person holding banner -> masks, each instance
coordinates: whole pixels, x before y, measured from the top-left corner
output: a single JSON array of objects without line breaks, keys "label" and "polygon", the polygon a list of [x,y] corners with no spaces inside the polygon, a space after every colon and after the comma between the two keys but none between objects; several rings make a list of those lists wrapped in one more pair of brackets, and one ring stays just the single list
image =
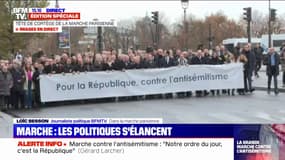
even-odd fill
[{"label": "person holding banner", "polygon": [[[202,50],[198,50],[196,56],[193,57],[191,61],[191,64],[196,65],[201,65],[206,64],[206,59],[204,57],[204,52],[203,54]],[[201,97],[203,93],[202,91],[196,91],[196,95],[197,97]],[[206,91],[204,91],[204,95],[208,95],[209,93]]]},{"label": "person holding banner", "polygon": [[34,69],[35,69],[33,76],[34,90],[34,99],[35,97],[34,103],[35,107],[39,107],[41,105],[40,94],[40,75],[43,74],[43,65],[39,63],[36,62],[34,65]]},{"label": "person holding banner", "polygon": [[0,111],[6,110],[8,107],[8,102],[10,94],[10,89],[11,89],[13,85],[13,81],[11,73],[8,70],[8,66],[4,64],[0,64],[1,65],[0,68]]},{"label": "person holding banner", "polygon": [[[125,72],[125,70],[126,70],[128,66],[128,62],[126,58],[124,57],[128,57],[127,55],[119,54],[118,54],[117,58],[114,63],[113,66],[114,70]],[[117,97],[118,101],[124,101],[128,100],[128,97],[118,97],[118,99]]]},{"label": "person holding banner", "polygon": [[[231,52],[226,49],[225,50],[224,55],[223,55],[225,59],[225,62],[223,63],[227,64],[231,63],[235,61],[235,57],[234,56]],[[228,95],[230,95],[234,96],[235,94],[234,93],[234,89],[227,89],[227,91],[226,91]]]},{"label": "person holding banner", "polygon": [[110,71],[114,70],[114,58],[113,60],[112,55],[108,54],[110,55],[106,55],[106,58],[102,65],[102,70],[105,71]]},{"label": "person holding banner", "polygon": [[54,63],[52,68],[53,68],[54,71],[53,72],[58,74],[59,73],[63,73],[64,67],[63,62],[62,64],[61,57],[58,55],[56,55],[55,58],[55,63]]},{"label": "person holding banner", "polygon": [[77,62],[78,60],[78,64],[75,66],[77,67],[76,70],[78,73],[81,72],[86,72],[87,70],[85,68],[84,63],[82,57],[78,58]]},{"label": "person holding banner", "polygon": [[24,87],[25,77],[26,79],[25,73],[22,67],[21,66],[21,62],[20,62],[16,60],[13,63],[13,68],[11,70],[12,75],[13,79],[13,86],[11,90],[13,107],[16,109],[20,109],[19,106],[20,103],[22,109],[25,105],[25,98]]},{"label": "person holding banner", "polygon": [[[158,64],[157,62],[158,66],[156,67],[161,68],[167,68],[173,66],[174,66],[174,59],[170,58],[169,53],[169,51],[165,51],[164,53],[163,49],[158,49]],[[166,98],[172,98],[173,96],[173,94],[171,93],[166,93],[165,95],[164,93],[165,97]],[[163,95],[161,94],[157,95],[158,98],[162,98]]]},{"label": "person holding banner", "polygon": [[154,56],[152,54],[148,53],[146,54],[145,54],[142,64],[143,64],[143,68],[148,69],[153,68],[157,68],[157,66],[154,60]]},{"label": "person holding banner", "polygon": [[[245,66],[248,61],[245,55],[243,54],[239,54],[236,61],[237,63],[241,62],[239,63],[243,63],[243,74],[244,72],[243,76],[244,82],[244,87],[246,84],[246,71]],[[245,88],[241,88],[237,89],[238,94],[241,95],[245,95]]]},{"label": "person holding banner", "polygon": [[[217,52],[215,51],[214,51],[209,61],[209,64],[212,65],[216,65],[223,64],[223,62],[221,58],[219,57]],[[219,95],[220,95],[220,90],[210,90],[211,94],[214,96],[216,95],[214,94]]]},{"label": "person holding banner", "polygon": [[91,59],[89,57],[85,57],[84,62],[84,70],[89,72],[93,72],[94,70],[94,65],[92,63]]},{"label": "person holding banner", "polygon": [[[177,62],[178,66],[184,66],[188,65],[188,61],[186,57],[186,51],[182,52],[177,52],[179,55],[179,59],[178,57]],[[177,95],[178,98],[184,98],[186,96],[186,92],[178,92]]]},{"label": "person holding banner", "polygon": [[101,54],[97,54],[94,56],[94,60],[93,69],[95,71],[102,71],[103,58]]},{"label": "person holding banner", "polygon": [[24,88],[25,92],[25,104],[26,108],[27,108],[31,109],[33,104],[33,92],[34,86],[33,79],[34,69],[33,69],[31,64],[30,63],[26,63],[24,68],[25,76]]},{"label": "person holding banner", "polygon": [[[151,53],[147,53],[143,56],[145,57],[142,62],[142,65],[144,69],[147,69],[158,68],[157,64],[158,66],[158,64],[159,63],[155,62],[154,57]],[[161,95],[153,94],[148,94],[150,95],[145,95],[145,99],[149,99],[162,98],[162,96]],[[158,58],[157,60],[159,60]]]},{"label": "person holding banner", "polygon": [[115,60],[113,66],[115,70],[124,71],[126,68],[126,63],[125,65],[123,58],[124,60],[124,55],[123,54],[119,54],[117,58]]},{"label": "person holding banner", "polygon": [[53,72],[52,59],[46,59],[44,63],[44,73],[47,74],[51,74]]},{"label": "person holding banner", "polygon": [[71,58],[67,58],[66,63],[66,64],[63,69],[64,73],[73,73],[74,71],[74,65],[73,67]]},{"label": "person holding banner", "polygon": [[210,54],[208,49],[204,49],[203,52],[204,54],[205,64],[210,64],[211,55]]},{"label": "person holding banner", "polygon": [[[140,61],[141,60],[140,56],[134,56],[130,65],[129,69],[142,69],[143,67],[143,66]],[[143,96],[132,96],[131,95],[130,100],[139,100],[143,98]]]}]

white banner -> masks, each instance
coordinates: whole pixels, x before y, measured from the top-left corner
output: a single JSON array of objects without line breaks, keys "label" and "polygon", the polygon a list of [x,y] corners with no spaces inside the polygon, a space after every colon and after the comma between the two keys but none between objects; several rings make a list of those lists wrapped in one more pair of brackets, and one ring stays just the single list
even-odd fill
[{"label": "white banner", "polygon": [[234,64],[218,65],[200,65],[180,66],[168,68],[154,69],[150,69],[128,70],[124,72],[120,71],[98,72],[93,72],[70,74],[41,75],[40,79],[41,97],[42,102],[46,102],[70,100],[89,99],[95,98],[127,96],[166,93],[201,90],[220,89],[229,89],[242,88],[244,87],[243,80],[243,65],[239,63]]}]

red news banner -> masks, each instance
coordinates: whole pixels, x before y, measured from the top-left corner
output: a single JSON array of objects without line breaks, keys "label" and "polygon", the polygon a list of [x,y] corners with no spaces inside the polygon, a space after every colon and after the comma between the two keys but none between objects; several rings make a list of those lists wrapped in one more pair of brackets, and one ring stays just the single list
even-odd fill
[{"label": "red news banner", "polygon": [[75,12],[71,12],[69,13],[28,13],[28,19],[31,20],[80,20],[80,13]]},{"label": "red news banner", "polygon": [[81,17],[79,12],[65,12],[65,8],[33,8],[29,9],[25,8],[14,8],[13,11],[12,11],[18,21],[14,23],[14,32],[21,33],[36,33],[34,32],[41,33],[62,32],[62,27],[54,24],[48,25],[37,23],[37,21],[49,21],[54,22],[60,20],[64,21],[73,20],[80,20]]}]

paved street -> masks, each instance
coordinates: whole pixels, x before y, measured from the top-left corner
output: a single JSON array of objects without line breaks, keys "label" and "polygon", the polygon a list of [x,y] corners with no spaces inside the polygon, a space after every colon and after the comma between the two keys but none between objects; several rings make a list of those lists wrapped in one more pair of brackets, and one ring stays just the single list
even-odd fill
[{"label": "paved street", "polygon": [[5,138],[12,137],[13,130],[12,126],[13,122],[13,116],[6,114],[2,112],[0,112],[0,138]]},{"label": "paved street", "polygon": [[211,97],[211,96],[200,98],[195,97],[182,99],[156,100],[148,100],[128,102],[106,103],[97,104],[75,105],[62,106],[41,108],[42,109],[28,110],[17,110],[10,112],[14,115],[21,117],[101,117],[140,117],[138,118],[147,117],[154,117],[163,118],[165,123],[246,123],[254,123],[281,122],[285,122],[285,93],[280,93],[277,97],[273,94],[269,95],[263,91],[256,91],[254,94],[245,96],[227,96],[227,95]]}]

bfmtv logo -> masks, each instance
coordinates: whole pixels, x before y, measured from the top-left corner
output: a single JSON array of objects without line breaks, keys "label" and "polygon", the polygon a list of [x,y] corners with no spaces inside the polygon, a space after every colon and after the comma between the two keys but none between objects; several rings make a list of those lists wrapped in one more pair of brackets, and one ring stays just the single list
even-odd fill
[{"label": "bfmtv logo", "polygon": [[29,11],[28,12],[28,8],[13,8],[12,10],[12,14],[16,15],[15,16],[15,19],[18,20],[27,20],[28,18],[27,19],[28,16],[27,15]]}]

